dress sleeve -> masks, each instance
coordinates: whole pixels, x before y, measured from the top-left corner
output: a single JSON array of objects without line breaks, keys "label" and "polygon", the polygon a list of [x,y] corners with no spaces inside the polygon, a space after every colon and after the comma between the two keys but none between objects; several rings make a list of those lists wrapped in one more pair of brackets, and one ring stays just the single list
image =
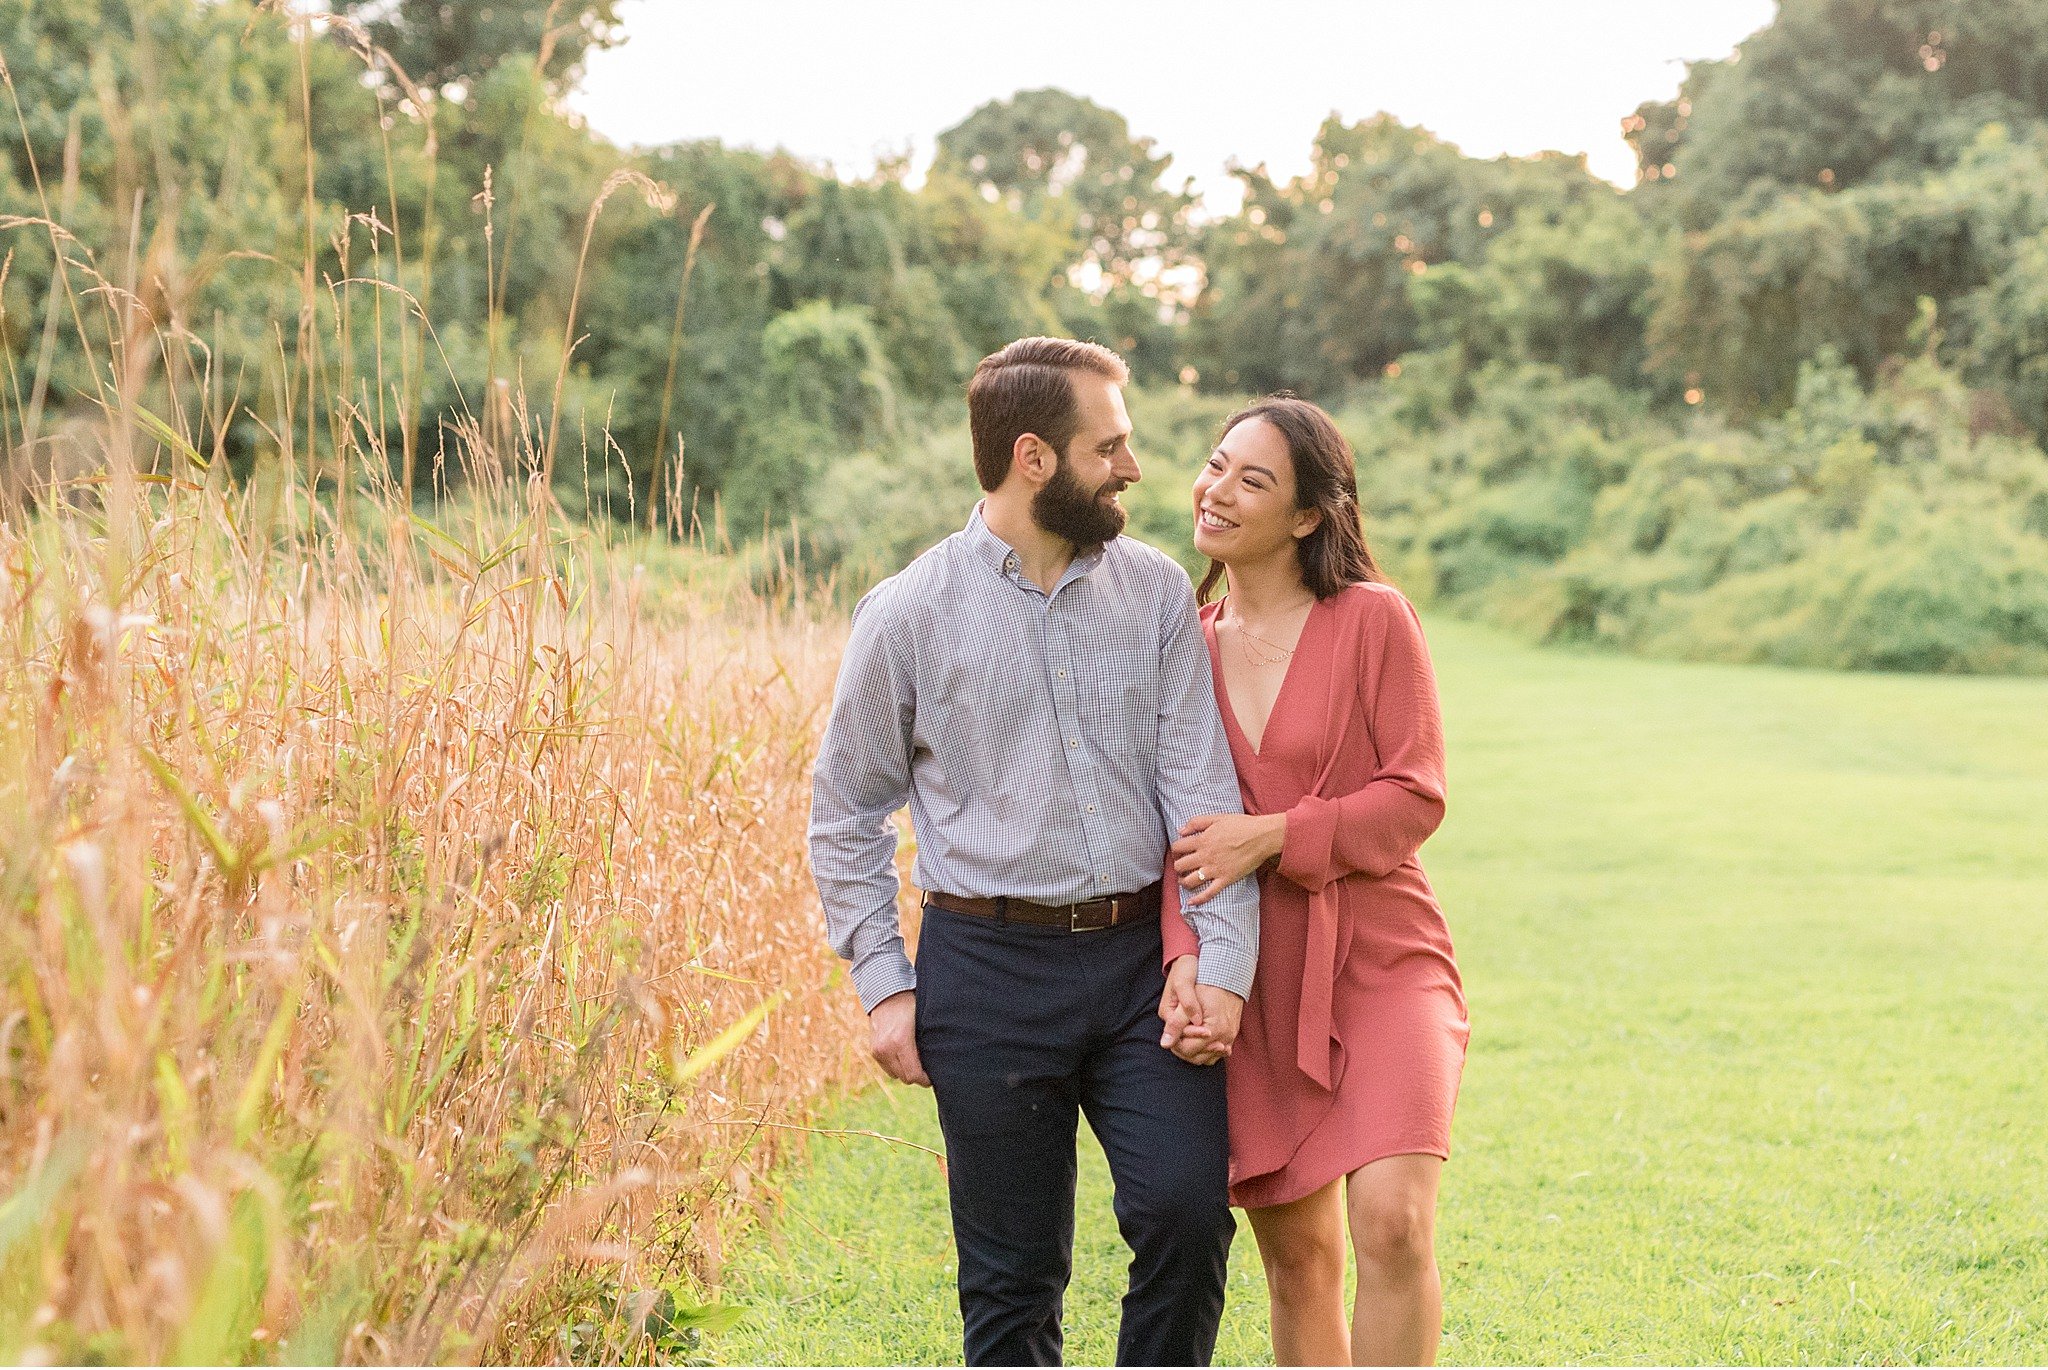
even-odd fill
[{"label": "dress sleeve", "polygon": [[1312,892],[1351,874],[1384,877],[1412,858],[1440,823],[1445,811],[1444,753],[1440,710],[1432,668],[1418,617],[1404,596],[1375,595],[1366,612],[1373,617],[1362,630],[1360,671],[1371,671],[1367,685],[1368,724],[1378,760],[1371,777],[1361,788],[1333,799],[1309,794],[1289,810],[1279,874]]}]

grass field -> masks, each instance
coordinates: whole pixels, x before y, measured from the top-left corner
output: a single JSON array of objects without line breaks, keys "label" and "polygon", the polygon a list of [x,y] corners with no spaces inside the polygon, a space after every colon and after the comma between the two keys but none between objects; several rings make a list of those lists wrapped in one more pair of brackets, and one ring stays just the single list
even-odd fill
[{"label": "grass field", "polygon": [[[1431,620],[1451,743],[1452,816],[1423,855],[1452,920],[1475,1027],[1441,1213],[1447,1362],[2041,1362],[2048,1357],[2048,697],[2048,680],[1877,677],[1679,665],[1528,649],[1488,630]],[[789,1174],[779,1223],[729,1266],[727,1295],[747,1316],[710,1349],[727,1363],[947,1363],[960,1355],[942,1180],[931,1156],[864,1137],[815,1139],[809,1170]],[[1111,1356],[1123,1257],[1108,1210],[1108,1179],[1091,1144],[1067,1334],[1070,1361],[1099,1364]],[[1248,1230],[1240,1233],[1218,1361],[1267,1361],[1264,1294]],[[849,1102],[827,1120],[940,1146],[928,1094],[886,1087]]]}]

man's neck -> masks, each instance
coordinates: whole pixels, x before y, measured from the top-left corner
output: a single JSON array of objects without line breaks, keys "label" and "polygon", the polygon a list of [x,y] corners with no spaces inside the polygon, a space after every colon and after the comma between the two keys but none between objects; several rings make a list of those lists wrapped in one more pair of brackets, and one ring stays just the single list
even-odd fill
[{"label": "man's neck", "polygon": [[1077,550],[1073,543],[1044,529],[1031,515],[1028,495],[1013,500],[998,492],[985,497],[982,510],[983,521],[990,531],[1016,552],[1024,575],[1050,595],[1075,558]]}]

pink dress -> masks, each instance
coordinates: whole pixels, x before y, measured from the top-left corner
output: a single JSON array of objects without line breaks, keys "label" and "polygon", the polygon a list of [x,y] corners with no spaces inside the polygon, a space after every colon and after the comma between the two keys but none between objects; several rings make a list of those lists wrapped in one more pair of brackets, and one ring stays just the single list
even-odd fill
[{"label": "pink dress", "polygon": [[[1418,619],[1406,599],[1389,584],[1353,585],[1312,606],[1257,751],[1246,738],[1228,701],[1214,632],[1218,603],[1201,610],[1217,694],[1248,814],[1288,813],[1284,853],[1260,878],[1261,944],[1256,979],[1227,1070],[1232,1203],[1249,1209],[1294,1201],[1374,1160],[1397,1154],[1449,1155],[1451,1123],[1469,1032],[1462,988],[1446,923],[1416,855],[1444,813],[1443,742],[1434,678]],[[1162,919],[1167,962],[1198,947],[1182,916],[1170,857]]]}]

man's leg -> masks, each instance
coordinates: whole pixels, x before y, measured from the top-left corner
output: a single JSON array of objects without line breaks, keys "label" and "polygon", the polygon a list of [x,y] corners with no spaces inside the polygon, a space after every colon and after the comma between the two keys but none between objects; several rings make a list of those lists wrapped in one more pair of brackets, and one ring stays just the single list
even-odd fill
[{"label": "man's leg", "polygon": [[1223,1301],[1228,1250],[1236,1228],[1227,1200],[1228,1143],[1222,1066],[1190,1066],[1159,1045],[1158,999],[1164,986],[1157,927],[1112,931],[1100,935],[1114,941],[1100,961],[1102,972],[1122,975],[1096,984],[1100,1008],[1121,1007],[1121,1014],[1083,1073],[1082,1106],[1107,1155],[1115,1187],[1114,1206],[1121,1232],[1133,1252],[1116,1357],[1120,1365],[1207,1365],[1213,1352]]},{"label": "man's leg", "polygon": [[917,957],[917,1035],[920,1057],[933,1084],[945,1140],[966,1362],[970,1365],[1057,1365],[1062,1358],[1062,1300],[1072,1267],[1079,1052],[1085,1025],[1084,986],[1074,983],[1063,932],[1008,925],[927,909]]}]

